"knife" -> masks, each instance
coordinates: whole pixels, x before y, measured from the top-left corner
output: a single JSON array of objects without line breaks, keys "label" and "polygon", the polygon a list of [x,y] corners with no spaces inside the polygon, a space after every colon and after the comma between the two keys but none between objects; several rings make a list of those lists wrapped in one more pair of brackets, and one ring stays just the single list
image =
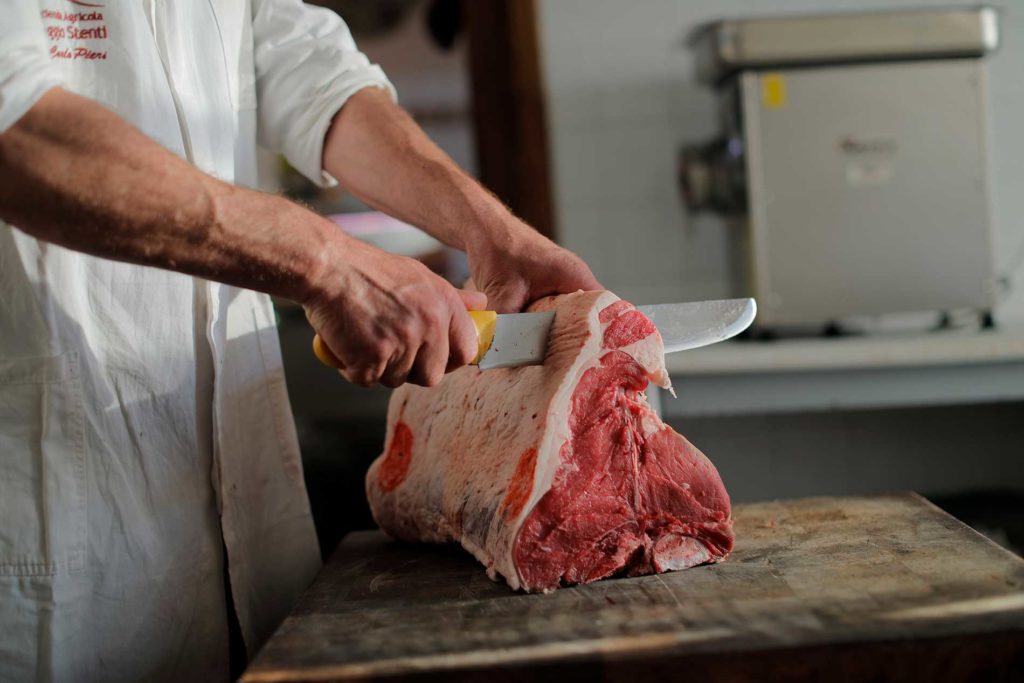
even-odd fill
[{"label": "knife", "polygon": [[[637,310],[649,318],[661,334],[666,354],[701,347],[731,338],[749,327],[756,314],[756,301],[751,298],[636,306]],[[468,311],[477,329],[479,350],[476,358],[471,362],[483,370],[541,364],[545,356],[548,338],[555,311],[508,314],[498,314],[493,311]],[[342,365],[318,335],[314,337],[313,350],[319,360],[330,367],[338,368]]]}]

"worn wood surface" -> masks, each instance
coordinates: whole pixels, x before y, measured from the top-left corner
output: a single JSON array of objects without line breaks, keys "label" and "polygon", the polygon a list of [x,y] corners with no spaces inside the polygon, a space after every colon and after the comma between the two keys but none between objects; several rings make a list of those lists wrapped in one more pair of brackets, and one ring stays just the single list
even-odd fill
[{"label": "worn wood surface", "polygon": [[255,659],[242,680],[250,682],[384,679],[404,676],[443,680],[635,680],[656,675],[714,680],[1024,680],[1024,562],[912,493],[870,498],[825,498],[738,506],[734,511],[738,546],[726,562],[663,575],[605,581],[543,595],[525,595],[489,581],[480,565],[460,548],[397,544],[372,531],[352,534],[343,543],[297,607]]}]

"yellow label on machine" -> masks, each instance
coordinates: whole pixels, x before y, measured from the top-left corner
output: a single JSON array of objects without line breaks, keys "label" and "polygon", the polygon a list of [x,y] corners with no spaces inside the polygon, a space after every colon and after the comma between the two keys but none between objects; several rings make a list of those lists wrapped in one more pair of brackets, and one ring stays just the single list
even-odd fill
[{"label": "yellow label on machine", "polygon": [[780,109],[786,106],[787,102],[786,79],[780,74],[773,73],[762,76],[761,83],[762,103],[765,108],[771,110]]}]

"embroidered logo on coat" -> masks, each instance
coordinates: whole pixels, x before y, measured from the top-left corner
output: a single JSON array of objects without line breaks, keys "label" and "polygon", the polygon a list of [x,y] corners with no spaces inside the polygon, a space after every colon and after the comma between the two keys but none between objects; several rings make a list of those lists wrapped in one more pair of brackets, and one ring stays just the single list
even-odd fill
[{"label": "embroidered logo on coat", "polygon": [[[47,38],[50,42],[49,53],[52,59],[69,60],[107,60],[105,42],[108,38],[108,29],[103,13],[95,9],[88,11],[67,11],[45,8],[41,10]],[[75,5],[92,8],[104,8],[103,4],[92,3],[81,0],[66,0]]]}]

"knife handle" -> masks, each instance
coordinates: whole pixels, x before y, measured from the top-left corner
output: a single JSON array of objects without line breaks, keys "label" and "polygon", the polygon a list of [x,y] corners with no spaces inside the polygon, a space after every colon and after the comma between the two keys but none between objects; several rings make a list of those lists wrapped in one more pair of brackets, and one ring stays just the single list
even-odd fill
[{"label": "knife handle", "polygon": [[341,362],[327,346],[317,333],[314,337],[312,346],[314,354],[321,363],[329,367],[340,370],[344,367]]},{"label": "knife handle", "polygon": [[468,313],[476,328],[478,343],[478,351],[475,358],[469,363],[472,365],[478,365],[490,347],[494,336],[498,312],[492,311],[480,311],[470,310]]},{"label": "knife handle", "polygon": [[[470,364],[475,365],[479,364],[489,348],[493,340],[497,316],[496,311],[480,311],[470,310],[468,313],[475,326],[478,342],[478,351],[476,356]],[[312,345],[314,354],[320,362],[329,367],[340,370],[344,367],[342,363],[323,341],[319,334],[315,334]]]}]

